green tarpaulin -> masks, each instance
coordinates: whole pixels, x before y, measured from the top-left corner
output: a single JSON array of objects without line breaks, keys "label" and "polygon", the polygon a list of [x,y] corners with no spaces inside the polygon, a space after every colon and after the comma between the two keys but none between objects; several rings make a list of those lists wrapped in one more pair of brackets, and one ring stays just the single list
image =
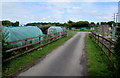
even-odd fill
[{"label": "green tarpaulin", "polygon": [[50,34],[59,32],[63,32],[63,29],[60,27],[54,26],[52,26],[48,28],[48,30],[47,34]]},{"label": "green tarpaulin", "polygon": [[[44,34],[42,32],[37,26],[33,26],[19,27],[15,27],[9,26],[11,27],[2,27],[2,39],[6,42],[8,42],[18,40],[27,38],[36,37]],[[20,41],[18,42],[9,44],[12,45],[17,46],[21,46],[25,44],[25,41]],[[38,41],[40,39],[38,38],[34,38],[36,39],[32,39],[28,40],[28,43],[33,43]],[[42,40],[42,37],[41,38]]]}]

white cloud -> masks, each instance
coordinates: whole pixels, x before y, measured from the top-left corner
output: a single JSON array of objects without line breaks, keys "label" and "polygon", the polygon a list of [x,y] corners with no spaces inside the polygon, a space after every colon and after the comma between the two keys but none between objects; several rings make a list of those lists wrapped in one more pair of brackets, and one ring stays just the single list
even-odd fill
[{"label": "white cloud", "polygon": [[19,21],[23,22],[23,19],[26,23],[27,20],[31,18],[32,14],[31,16],[32,12],[30,9],[32,8],[27,7],[29,8],[25,8],[22,4],[21,6],[21,3],[11,2],[12,3],[6,2],[4,4],[3,2],[2,9],[2,20],[7,20],[5,19],[9,20],[14,21],[20,20]]},{"label": "white cloud", "polygon": [[107,18],[107,20],[111,18],[104,16],[103,17],[101,16],[96,17],[99,19],[106,20]]},{"label": "white cloud", "polygon": [[[78,21],[82,21],[84,20],[80,17],[78,17],[76,18],[75,16],[71,16],[69,19],[72,21],[76,22]],[[67,21],[68,21],[68,20],[67,19]]]},{"label": "white cloud", "polygon": [[81,8],[77,6],[73,6],[75,7],[73,7],[71,8],[77,10]]},{"label": "white cloud", "polygon": [[74,0],[45,0],[48,2],[72,2]]},{"label": "white cloud", "polygon": [[2,2],[118,2],[120,0],[23,0],[25,1],[21,0],[2,0]]},{"label": "white cloud", "polygon": [[[96,7],[99,5],[94,5],[94,3],[90,2],[82,3],[78,3],[76,4],[78,5],[74,5],[77,3],[68,2],[54,2],[40,3],[36,3],[38,4],[33,6],[27,5],[22,5],[22,3],[18,3],[20,2],[16,3],[2,3],[4,4],[3,7],[4,11],[3,9],[3,18],[6,19],[11,19],[9,20],[14,21],[18,20],[23,23],[30,22],[35,22],[40,21],[38,22],[43,21],[50,22],[65,22],[69,20],[70,18],[73,21],[87,20],[90,21],[96,21],[100,20],[101,21],[112,20],[112,16],[114,12],[117,12],[117,5],[115,6],[110,6],[108,7],[110,8],[106,9],[101,8],[103,9]],[[32,4],[34,4],[33,2]],[[44,11],[46,12],[43,12]]]}]

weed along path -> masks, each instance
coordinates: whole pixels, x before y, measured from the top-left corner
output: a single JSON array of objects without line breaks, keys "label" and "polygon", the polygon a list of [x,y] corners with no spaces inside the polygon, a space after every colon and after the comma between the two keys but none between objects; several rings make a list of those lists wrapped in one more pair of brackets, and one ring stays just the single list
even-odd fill
[{"label": "weed along path", "polygon": [[20,73],[18,76],[87,76],[86,65],[85,49],[85,45],[84,40],[86,32],[78,32],[78,33],[66,42],[54,50],[50,53],[41,61],[27,70]]}]

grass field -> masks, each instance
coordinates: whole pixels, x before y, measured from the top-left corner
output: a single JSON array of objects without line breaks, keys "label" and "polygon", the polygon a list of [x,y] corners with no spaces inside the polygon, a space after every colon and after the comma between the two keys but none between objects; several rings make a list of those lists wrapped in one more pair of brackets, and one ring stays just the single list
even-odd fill
[{"label": "grass field", "polygon": [[88,61],[87,65],[88,69],[88,73],[90,77],[94,77],[99,76],[106,77],[110,78],[108,77],[112,77],[113,73],[111,69],[109,67],[109,63],[106,57],[105,58],[105,54],[104,56],[101,51],[95,44],[92,40],[92,39],[88,37],[88,36],[87,34],[86,38],[85,42],[86,40],[86,44],[87,58],[87,63]]},{"label": "grass field", "polygon": [[76,32],[70,32],[70,35],[67,37],[65,37],[52,43],[40,48],[39,49],[32,52],[24,55],[15,59],[14,59],[10,61],[5,64],[3,64],[3,75],[2,73],[3,77],[4,77],[8,76],[14,73],[20,71],[18,70],[22,70],[20,69],[26,66],[29,66],[32,62],[43,57],[54,49],[58,47],[58,46],[62,44],[73,36],[74,36]]}]

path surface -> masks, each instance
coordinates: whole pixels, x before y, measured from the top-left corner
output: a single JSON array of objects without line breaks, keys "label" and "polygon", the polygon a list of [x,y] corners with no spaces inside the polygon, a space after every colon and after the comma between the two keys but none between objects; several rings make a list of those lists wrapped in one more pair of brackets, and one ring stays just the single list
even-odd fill
[{"label": "path surface", "polygon": [[69,40],[59,47],[54,50],[49,54],[41,61],[37,64],[25,71],[19,74],[19,76],[87,76],[86,69],[85,51],[83,50],[85,50],[85,46],[84,42],[85,34],[87,33],[83,32],[79,32]]}]

